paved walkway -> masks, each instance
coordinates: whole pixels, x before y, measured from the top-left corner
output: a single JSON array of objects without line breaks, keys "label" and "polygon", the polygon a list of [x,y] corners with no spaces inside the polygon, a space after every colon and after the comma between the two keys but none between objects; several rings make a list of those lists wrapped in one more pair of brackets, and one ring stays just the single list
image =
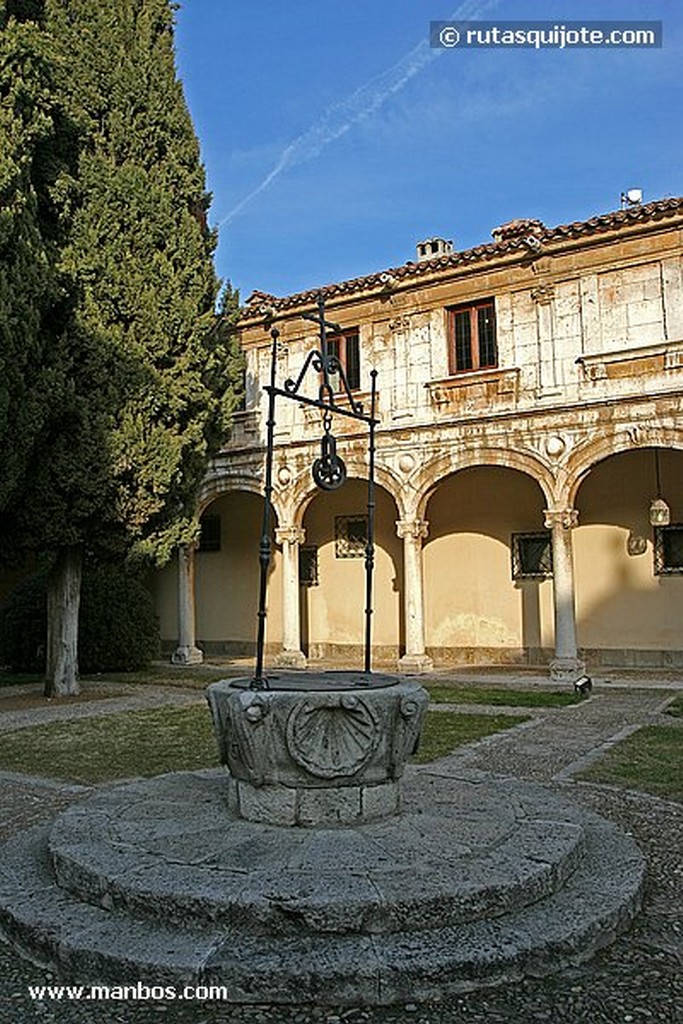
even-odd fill
[{"label": "paved walkway", "polygon": [[[541,782],[566,781],[600,757],[610,747],[646,724],[683,724],[683,720],[663,715],[665,708],[675,697],[675,693],[656,690],[596,689],[592,696],[575,705],[555,709],[515,708],[515,713],[533,715],[532,720],[507,731],[495,734],[454,753],[450,759],[472,768]],[[477,707],[476,710],[497,713],[500,709]],[[473,710],[473,705],[457,707],[461,711]]]},{"label": "paved walkway", "polygon": [[[12,703],[19,695],[40,694],[42,687],[39,683],[34,687],[8,687],[0,689],[0,733],[13,731],[56,721],[63,721],[165,706],[178,706],[205,702],[204,691],[177,687],[158,687],[129,684],[116,685],[115,689],[122,691],[119,695],[83,701],[48,702],[38,707],[22,708],[4,711],[3,705]],[[95,695],[98,689],[110,692],[114,687],[97,684],[88,688],[91,695]]]}]

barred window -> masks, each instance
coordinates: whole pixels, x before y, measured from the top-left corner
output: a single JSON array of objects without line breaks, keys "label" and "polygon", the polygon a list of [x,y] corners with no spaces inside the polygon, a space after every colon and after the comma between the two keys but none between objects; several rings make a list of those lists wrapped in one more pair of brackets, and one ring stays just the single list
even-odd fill
[{"label": "barred window", "polygon": [[335,558],[356,558],[364,556],[367,543],[368,530],[367,525],[367,516],[336,516],[335,521]]},{"label": "barred window", "polygon": [[[336,356],[344,370],[348,384],[350,390],[359,390],[361,381],[359,330],[355,327],[337,335],[327,336],[327,348],[330,355]],[[335,383],[333,376],[332,383],[335,391],[340,390],[340,383]]]},{"label": "barred window", "polygon": [[511,551],[512,561],[512,579],[543,579],[552,577],[553,571],[551,537],[550,530],[534,533],[520,533],[512,535]]},{"label": "barred window", "polygon": [[654,531],[654,567],[655,575],[674,575],[683,574],[683,524],[673,524],[669,526],[656,527]]}]

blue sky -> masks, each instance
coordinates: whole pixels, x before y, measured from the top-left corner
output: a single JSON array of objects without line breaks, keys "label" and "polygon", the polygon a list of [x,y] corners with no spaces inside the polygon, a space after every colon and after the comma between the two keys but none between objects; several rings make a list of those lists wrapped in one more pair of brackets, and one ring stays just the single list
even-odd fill
[{"label": "blue sky", "polygon": [[214,198],[210,218],[219,228],[217,272],[238,287],[244,300],[254,288],[283,295],[399,265],[414,258],[415,242],[435,234],[453,240],[457,250],[487,242],[494,227],[515,217],[537,217],[551,226],[619,208],[621,191],[640,186],[646,200],[682,194],[683,4],[675,0],[465,0],[474,19],[545,19],[553,22],[609,20],[662,20],[664,37],[662,49],[486,50],[428,50],[429,21],[450,19],[461,5],[455,0],[258,0],[182,0],[176,28],[177,59]]}]

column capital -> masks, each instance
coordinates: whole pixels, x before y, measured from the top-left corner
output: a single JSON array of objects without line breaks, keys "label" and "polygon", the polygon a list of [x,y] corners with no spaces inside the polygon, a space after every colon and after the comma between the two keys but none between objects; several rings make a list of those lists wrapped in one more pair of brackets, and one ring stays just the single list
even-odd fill
[{"label": "column capital", "polygon": [[303,544],[305,540],[305,531],[303,528],[291,525],[288,525],[275,528],[275,540],[278,545],[291,544],[289,545]]},{"label": "column capital", "polygon": [[544,509],[544,524],[546,528],[551,529],[555,526],[560,526],[566,530],[570,530],[578,525],[578,510],[571,508],[561,508],[557,509]]},{"label": "column capital", "polygon": [[533,301],[540,305],[547,305],[555,298],[555,287],[553,283],[548,282],[539,284],[532,289],[531,294]]},{"label": "column capital", "polygon": [[428,536],[429,523],[425,520],[417,518],[409,520],[400,520],[396,521],[397,536],[402,539],[407,537],[414,540],[423,539]]}]

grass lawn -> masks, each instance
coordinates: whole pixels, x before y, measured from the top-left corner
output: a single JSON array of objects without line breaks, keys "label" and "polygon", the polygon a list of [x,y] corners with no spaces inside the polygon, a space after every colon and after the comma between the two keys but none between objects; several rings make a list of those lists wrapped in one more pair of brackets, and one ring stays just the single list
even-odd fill
[{"label": "grass lawn", "polygon": [[148,777],[172,771],[191,770],[218,765],[218,757],[209,714],[205,705],[136,711],[50,723],[3,734],[0,738],[0,769],[88,784],[141,776]]},{"label": "grass lawn", "polygon": [[523,690],[505,687],[493,687],[471,686],[456,684],[440,684],[426,683],[425,687],[434,703],[473,704],[514,707],[562,707],[579,703],[584,698],[572,691],[546,691],[541,689]]},{"label": "grass lawn", "polygon": [[[149,777],[171,771],[194,770],[219,765],[209,712],[204,705],[136,711],[47,724],[3,734],[0,738],[0,770],[50,777],[86,784],[136,777]],[[456,747],[502,729],[508,728],[525,719],[514,716],[463,715],[435,711],[428,713],[420,750],[415,760],[422,763],[444,755]]]},{"label": "grass lawn", "polygon": [[[87,691],[88,686],[95,683],[101,685],[109,683],[160,686],[180,686],[200,689],[212,682],[223,678],[249,674],[247,670],[237,669],[232,665],[224,668],[204,667],[174,667],[169,664],[155,664],[146,669],[129,672],[120,672],[114,671],[81,676],[81,688]],[[17,673],[10,670],[0,670],[0,688],[7,686],[17,686],[33,684],[44,684],[44,674]]]},{"label": "grass lawn", "polygon": [[617,745],[579,777],[588,781],[611,784],[646,792],[683,803],[683,728],[675,725],[667,726],[653,725],[644,727]]},{"label": "grass lawn", "polygon": [[[563,707],[578,703],[583,698],[571,690],[518,689],[504,686],[477,686],[458,683],[440,683],[421,680],[434,703],[469,704],[515,707]],[[250,667],[227,665],[223,667],[204,666],[188,667],[173,667],[168,664],[155,664],[144,670],[133,672],[110,672],[81,677],[82,690],[80,699],[88,699],[88,692],[95,683],[98,689],[121,684],[145,686],[170,686],[203,690],[209,683],[223,678],[249,675]],[[0,671],[0,686],[43,683],[43,677],[38,675],[19,674],[8,671]],[[36,695],[37,702],[42,699]]]},{"label": "grass lawn", "polygon": [[8,686],[24,685],[44,683],[44,675],[39,674],[21,673],[16,673],[4,669],[0,671],[0,688]]},{"label": "grass lawn", "polygon": [[416,763],[425,763],[446,755],[459,746],[469,743],[489,735],[512,727],[528,720],[529,716],[497,716],[478,714],[461,714],[443,711],[428,711],[420,742],[418,753],[413,759]]}]

